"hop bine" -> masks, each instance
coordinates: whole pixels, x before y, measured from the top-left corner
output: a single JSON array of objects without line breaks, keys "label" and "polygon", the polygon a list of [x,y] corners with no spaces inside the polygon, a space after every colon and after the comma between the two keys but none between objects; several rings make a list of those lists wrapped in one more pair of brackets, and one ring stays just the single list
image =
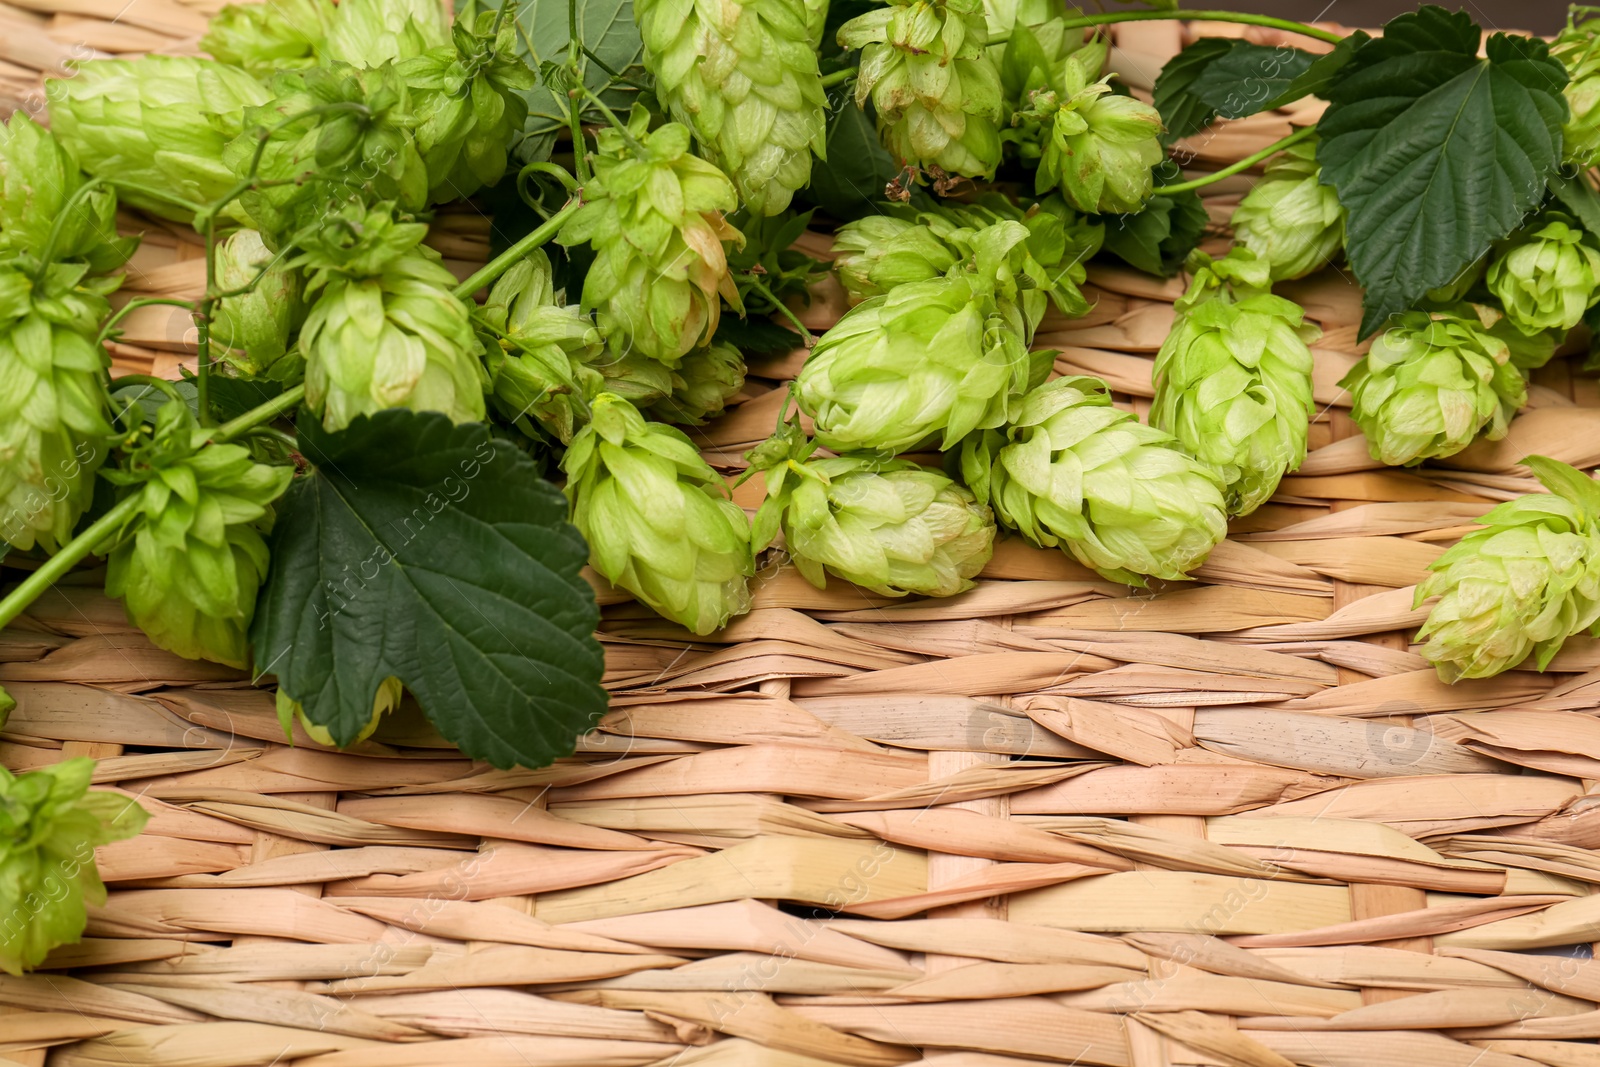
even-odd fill
[{"label": "hop bine", "polygon": [[889,152],[904,164],[972,178],[992,176],[1001,158],[1000,122],[1003,102],[998,69],[987,49],[988,35],[981,0],[894,0],[846,22],[838,31],[838,43],[845,49],[862,49],[855,103],[863,108],[869,99],[877,111],[879,135]]},{"label": "hop bine", "polygon": [[1446,682],[1492,676],[1518,665],[1531,654],[1542,671],[1569,637],[1595,628],[1600,616],[1600,488],[1590,476],[1556,461],[1536,456],[1523,460],[1552,495],[1530,494],[1497,506],[1477,521],[1485,527],[1469,534],[1431,564],[1432,575],[1416,589],[1416,605],[1439,596],[1417,638],[1426,642],[1420,650]]},{"label": "hop bine", "polygon": [[433,250],[421,246],[426,224],[395,222],[392,203],[368,209],[356,204],[329,220],[292,265],[307,270],[306,297],[314,301],[298,338],[299,351],[305,359],[306,400],[330,431],[344,428],[358,416],[389,408],[442,412],[457,422],[481,421],[485,414],[485,375],[468,307],[451,293],[456,281]]},{"label": "hop bine", "polygon": [[1551,45],[1551,55],[1563,63],[1570,78],[1563,91],[1568,107],[1568,113],[1563,130],[1564,157],[1566,162],[1585,169],[1600,163],[1600,16],[1600,7],[1573,4],[1569,9],[1568,24]]},{"label": "hop bine", "polygon": [[1305,458],[1309,420],[1313,415],[1310,344],[1321,332],[1306,322],[1301,307],[1270,292],[1270,264],[1237,247],[1229,256],[1213,262],[1202,254],[1189,291],[1176,303],[1177,320],[1157,356],[1153,370],[1155,393],[1150,415],[1151,424],[1174,435],[1184,451],[1212,468],[1221,476],[1230,515],[1249,514],[1273,495],[1283,474],[1296,469]]},{"label": "hop bine", "polygon": [[808,5],[802,0],[702,0],[689,4],[665,3],[661,0],[638,0],[634,10],[644,44],[644,64],[655,77],[657,94],[672,117],[691,129],[709,160],[731,177],[741,200],[756,215],[778,214],[788,206],[794,192],[809,183],[812,153],[825,159],[827,101],[808,24]]},{"label": "hop bine", "polygon": [[225,358],[243,373],[252,376],[274,375],[273,369],[288,351],[291,334],[303,323],[306,311],[302,298],[302,283],[299,273],[274,257],[255,230],[238,230],[222,243],[215,252],[215,281],[219,291],[247,290],[217,300],[211,338],[229,351]]},{"label": "hop bine", "polygon": [[1004,222],[973,235],[974,257],[966,266],[934,280],[904,283],[853,308],[820,339],[801,371],[795,386],[799,407],[814,419],[817,442],[833,451],[903,452],[931,439],[947,450],[973,430],[997,427],[1008,422],[1029,382],[1031,365],[1026,343],[1031,328],[1017,297],[1020,285],[1010,265],[1011,253],[1028,238],[1028,230],[1018,222]]},{"label": "hop bine", "polygon": [[1346,215],[1332,186],[1320,184],[1320,166],[1316,161],[1316,138],[1312,138],[1289,146],[1269,163],[1263,176],[1240,203],[1231,220],[1237,241],[1271,266],[1271,280],[1278,281],[1302,277],[1326,266],[1343,248]]},{"label": "hop bine", "polygon": [[1594,247],[1593,240],[1567,217],[1551,211],[1526,230],[1508,239],[1490,261],[1486,278],[1489,290],[1500,300],[1509,321],[1527,333],[1548,329],[1569,330],[1581,322],[1585,312],[1600,296],[1600,252]]},{"label": "hop bine", "polygon": [[963,442],[960,460],[962,475],[979,500],[992,505],[998,520],[1041,547],[1061,547],[1111,581],[1143,587],[1149,578],[1184,579],[1227,534],[1226,514],[1219,476],[1181,450],[1170,435],[1112,407],[1104,382],[1089,377],[1062,377],[1031,390],[1007,431],[976,434]]},{"label": "hop bine", "polygon": [[727,264],[724,242],[743,241],[722,215],[738,206],[733,186],[719,169],[689,153],[690,130],[675,122],[648,133],[649,115],[635,104],[625,132],[603,128],[596,133],[598,151],[590,157],[595,174],[584,190],[586,202],[568,221],[556,239],[565,246],[590,243],[597,255],[585,278],[581,307],[598,311],[598,322],[618,341],[625,337],[638,352],[671,366],[714,333],[720,317],[719,295],[737,309],[743,308]]},{"label": "hop bine", "polygon": [[[224,159],[224,147],[244,129],[246,109],[268,103],[270,92],[246,72],[205,58],[152,56],[134,60],[94,60],[81,64],[73,78],[52,80],[46,84],[52,131],[90,174],[173,194],[195,204],[210,204],[233,190],[238,176]],[[190,222],[190,213],[170,201],[124,185],[122,197],[128,204],[172,220]],[[245,222],[237,204],[226,214]]]},{"label": "hop bine", "polygon": [[565,491],[572,506],[572,520],[590,545],[590,563],[604,578],[628,591],[658,613],[703,636],[722,627],[732,617],[748,611],[752,602],[748,581],[754,571],[749,522],[743,510],[731,501],[725,484],[680,430],[647,421],[629,402],[605,392],[593,401],[591,423],[575,435],[561,465],[569,478]]},{"label": "hop bine", "polygon": [[756,514],[753,545],[758,552],[770,545],[781,527],[789,556],[808,582],[825,589],[827,572],[886,596],[920,595],[949,596],[973,587],[972,579],[991,558],[995,528],[991,511],[945,475],[904,460],[859,454],[812,459],[813,448],[795,422],[750,455],[753,470],[766,470],[767,497]]},{"label": "hop bine", "polygon": [[1539,366],[1554,352],[1554,340],[1546,336],[1526,337],[1505,325],[1490,309],[1460,304],[1453,310],[1433,313],[1417,311],[1398,314],[1374,340],[1368,354],[1339,384],[1352,395],[1352,416],[1367,438],[1372,457],[1387,465],[1410,465],[1458,453],[1480,435],[1492,441],[1504,437],[1515,412],[1527,401],[1524,369]]},{"label": "hop bine", "polygon": [[162,647],[187,658],[210,660],[243,669],[249,664],[247,631],[256,606],[256,595],[267,569],[269,552],[263,533],[271,527],[271,503],[287,489],[293,469],[255,463],[246,446],[207,443],[208,435],[181,400],[171,400],[160,409],[152,429],[131,452],[126,466],[103,475],[140,499],[136,515],[111,542],[106,583],[107,595],[122,598],[130,621]]}]

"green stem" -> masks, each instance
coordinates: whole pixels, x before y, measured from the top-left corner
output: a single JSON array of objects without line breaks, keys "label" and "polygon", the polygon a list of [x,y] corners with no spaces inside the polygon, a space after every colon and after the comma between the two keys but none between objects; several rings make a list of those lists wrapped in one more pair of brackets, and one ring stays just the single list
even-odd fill
[{"label": "green stem", "polygon": [[303,401],[306,387],[302,384],[289,389],[268,401],[217,428],[211,437],[212,443],[227,443],[291,410]]},{"label": "green stem", "polygon": [[1203,21],[1226,22],[1274,28],[1335,44],[1343,40],[1341,35],[1303,23],[1273,16],[1216,10],[1195,11],[1189,10],[1171,11],[1140,11],[1118,12],[1070,18],[1060,23],[1060,28],[1068,30],[1124,22],[1166,20]]},{"label": "green stem", "polygon": [[745,279],[748,284],[775,306],[776,310],[786,318],[799,331],[807,348],[812,347],[815,343],[816,339],[793,311],[775,296],[770,289],[753,274],[746,274]]},{"label": "green stem", "polygon": [[183,398],[178,392],[174,382],[151,375],[137,374],[126,374],[113,379],[113,385],[119,388],[129,385],[145,385],[163,393],[170,399],[182,402]]},{"label": "green stem", "polygon": [[508,248],[496,258],[456,286],[452,292],[459,299],[467,300],[481,288],[491,284],[513,264],[534,249],[549,241],[582,205],[581,199],[575,197],[544,223]]},{"label": "green stem", "polygon": [[1315,135],[1316,126],[1302,128],[1259,151],[1213,173],[1187,181],[1152,189],[1152,196],[1175,194],[1203,187],[1246,170],[1289,146]]},{"label": "green stem", "polygon": [[828,88],[841,84],[849,80],[857,74],[856,68],[848,67],[823,76],[820,80],[823,87]]},{"label": "green stem", "polygon": [[163,190],[115,178],[106,178],[106,183],[118,190],[126,190],[153,199],[165,202],[182,208],[193,214],[197,214],[204,210],[204,206]]},{"label": "green stem", "polygon": [[92,549],[132,518],[138,511],[143,499],[143,493],[133,492],[114,506],[89,527],[66,544],[0,602],[0,629],[14,621],[35,600],[91,553]]},{"label": "green stem", "polygon": [[68,199],[58,212],[39,258],[40,263],[38,279],[42,280],[49,269],[66,222],[96,188],[104,185],[103,179],[93,178],[79,187]]},{"label": "green stem", "polygon": [[150,306],[171,306],[184,308],[192,313],[195,309],[192,302],[169,298],[140,298],[131,300],[111,316],[105,323],[95,341],[95,347],[100,347],[110,339],[112,333],[121,321],[131,313],[140,308]]},{"label": "green stem", "polygon": [[636,153],[642,151],[642,147],[627,128],[603,100],[585,84],[580,82],[578,88],[587,100],[601,111],[606,120],[623,139],[625,143]]}]

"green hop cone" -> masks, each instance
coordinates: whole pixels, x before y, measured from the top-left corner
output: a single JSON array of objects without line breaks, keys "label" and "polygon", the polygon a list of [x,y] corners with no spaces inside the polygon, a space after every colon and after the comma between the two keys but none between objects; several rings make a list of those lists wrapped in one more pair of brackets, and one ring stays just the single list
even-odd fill
[{"label": "green hop cone", "polygon": [[907,218],[889,214],[871,215],[844,224],[837,229],[833,243],[835,273],[853,302],[883,295],[901,284],[930,281],[941,277],[964,258],[964,250],[950,240],[959,226],[943,216],[928,211]]},{"label": "green hop cone", "polygon": [[947,450],[973,430],[997,427],[1008,421],[1028,383],[1031,370],[1027,344],[1030,328],[1021,306],[1005,292],[1017,288],[1007,263],[1013,249],[1026,240],[1027,229],[1010,221],[988,228],[977,236],[972,266],[929,281],[909,282],[859,304],[823,335],[803,366],[795,386],[799,407],[814,419],[817,442],[833,451],[903,452],[931,439]]},{"label": "green hop cone", "polygon": [[1420,650],[1446,682],[1493,676],[1518,665],[1532,653],[1540,671],[1546,667],[1566,638],[1595,627],[1600,617],[1600,487],[1587,475],[1564,464],[1535,455],[1524,460],[1553,495],[1530,494],[1499,505],[1478,520],[1485,528],[1472,532],[1432,563],[1430,577],[1416,589],[1416,606],[1433,596],[1440,597],[1416,637],[1427,641]]},{"label": "green hop cone", "polygon": [[226,6],[211,21],[200,43],[202,48],[218,61],[241,68],[260,79],[284,70],[301,69],[315,65],[337,8],[326,0],[263,0]]},{"label": "green hop cone", "polygon": [[86,904],[104,905],[107,894],[95,868],[94,847],[133,837],[143,829],[149,816],[133,799],[115,793],[90,789],[95,762],[80,756],[16,776],[0,767],[0,905],[7,919],[0,927],[0,969],[15,976],[42,963],[53,947],[79,942],[87,922]]},{"label": "green hop cone", "polygon": [[1272,281],[1300,278],[1326,266],[1343,248],[1346,215],[1332,186],[1320,184],[1320,167],[1315,158],[1317,141],[1314,137],[1290,146],[1273,158],[1262,178],[1241,201],[1231,220],[1237,241],[1271,266]]},{"label": "green hop cone", "polygon": [[[307,717],[301,704],[290,697],[280,687],[276,692],[275,698],[277,717],[286,737],[292,739],[292,729],[297,718],[302,730],[315,742],[326,747],[338,747],[327,727],[314,723]],[[395,710],[400,704],[404,692],[402,683],[397,677],[389,676],[380,683],[374,698],[372,715],[367,725],[362,728],[351,745],[364,741],[376,731],[383,716]]]},{"label": "green hop cone", "polygon": [[451,30],[444,5],[435,0],[340,0],[330,21],[320,58],[324,61],[347,63],[362,67],[377,67],[387,62],[410,59],[451,42]]},{"label": "green hop cone", "polygon": [[1387,465],[1410,465],[1455,454],[1481,436],[1493,441],[1504,437],[1515,412],[1526,402],[1526,377],[1512,357],[1512,346],[1505,337],[1490,330],[1474,305],[1462,305],[1455,311],[1430,313],[1417,311],[1397,314],[1373,341],[1368,354],[1339,384],[1352,395],[1352,416],[1367,438],[1372,457]]},{"label": "green hop cone", "polygon": [[86,278],[86,264],[52,263],[38,288],[23,268],[33,261],[14,261],[0,268],[0,424],[0,541],[25,551],[39,545],[52,552],[66,542],[93,498],[94,474],[105,458],[104,438],[113,432],[106,415],[102,377],[108,362],[104,350],[94,342],[100,323],[111,311],[105,298],[118,279]]},{"label": "green hop cone", "polygon": [[1522,232],[1512,237],[1497,250],[1488,267],[1486,279],[1489,290],[1501,303],[1510,322],[1529,333],[1547,329],[1570,330],[1582,320],[1584,312],[1600,297],[1600,255],[1589,237],[1567,217],[1550,212]]},{"label": "green hop cone", "polygon": [[82,191],[86,182],[75,159],[58,140],[19,110],[6,126],[0,126],[0,251],[49,257],[53,260],[84,260],[92,273],[105,273],[123,265],[137,243],[137,238],[118,238],[116,227],[117,196],[111,189],[102,187]]},{"label": "green hop cone", "polygon": [[427,170],[430,202],[441,203],[466,198],[483,187],[497,184],[506,172],[509,145],[520,136],[527,114],[527,101],[521,93],[536,87],[536,74],[517,56],[517,28],[509,19],[495,32],[496,12],[480,12],[472,28],[458,24],[453,31],[453,42],[398,65],[399,73],[411,90],[413,110],[422,120],[416,131],[416,143]]},{"label": "green hop cone", "polygon": [[787,551],[800,573],[817,588],[826,588],[826,572],[883,595],[950,596],[973,587],[972,579],[991,558],[995,528],[991,511],[950,478],[906,460],[859,454],[811,459],[813,449],[793,423],[779,437],[787,437],[788,457],[766,471],[767,496],[755,518],[754,542],[757,552],[769,546],[781,526]]},{"label": "green hop cone", "polygon": [[593,401],[591,422],[575,436],[562,462],[573,521],[590,545],[590,564],[609,581],[635,595],[656,612],[703,636],[724,626],[730,618],[748,611],[753,603],[748,582],[754,571],[749,522],[743,510],[731,501],[725,484],[680,430],[648,421],[628,402],[611,394],[602,394]]},{"label": "green hop cone", "polygon": [[1600,16],[1600,7],[1571,5],[1567,25],[1552,43],[1550,51],[1566,68],[1570,80],[1562,90],[1569,108],[1563,131],[1564,161],[1585,169],[1600,163]]},{"label": "green hop cone", "polygon": [[[238,177],[223,159],[224,147],[242,131],[245,109],[267,103],[271,94],[246,72],[208,59],[150,55],[137,60],[91,60],[78,66],[76,76],[46,83],[52,131],[91,175],[139,185],[205,206],[234,188]],[[128,204],[166,218],[189,223],[189,211],[157,196],[124,187],[121,198]],[[240,217],[236,205],[229,217]]]},{"label": "green hop cone", "polygon": [[1066,91],[1045,88],[1032,94],[1028,104],[1012,118],[1024,159],[1038,158],[1034,189],[1041,194],[1056,188],[1074,209],[1088,213],[1138,213],[1154,190],[1151,169],[1165,157],[1158,138],[1163,126],[1157,109],[1132,97],[1113,94],[1108,79],[1080,86],[1068,82]]},{"label": "green hop cone", "polygon": [[129,619],[161,647],[187,658],[210,660],[243,669],[249,666],[248,628],[255,609],[257,592],[267,570],[269,552],[263,533],[271,527],[271,504],[286,490],[293,468],[255,463],[247,446],[206,443],[211,432],[201,427],[181,400],[170,401],[160,409],[151,433],[133,452],[126,467],[103,475],[140,499],[136,516],[109,554],[106,587],[108,595],[122,598]]},{"label": "green hop cone", "polygon": [[1001,157],[1002,93],[998,69],[987,49],[988,35],[981,0],[891,0],[890,5],[873,9],[848,21],[838,30],[838,43],[845,49],[862,49],[855,101],[863,109],[870,99],[877,113],[879,134],[888,152],[903,164],[971,178],[992,177]]},{"label": "green hop cone", "polygon": [[585,278],[581,304],[584,310],[597,310],[599,323],[617,343],[625,341],[642,354],[672,366],[694,347],[709,341],[720,319],[720,297],[741,309],[738,293],[728,268],[724,243],[743,240],[722,215],[738,206],[733,186],[719,169],[689,153],[690,133],[682,124],[670,123],[648,133],[649,115],[636,104],[628,120],[628,140],[619,131],[602,128],[596,135],[598,151],[592,155],[593,178],[584,188],[585,204],[567,222],[556,239],[565,246],[590,243],[597,255]]},{"label": "green hop cone", "polygon": [[532,437],[552,436],[565,445],[586,418],[586,393],[598,391],[599,376],[586,365],[602,356],[603,338],[591,319],[574,306],[560,306],[553,288],[551,264],[543,249],[537,249],[508,269],[494,285],[478,316],[490,327],[490,399],[495,409]]},{"label": "green hop cone", "polygon": [[647,416],[661,421],[698,427],[723,412],[728,402],[744,387],[745,363],[738,349],[729,344],[713,341],[710,345],[692,350],[672,372],[672,388],[670,394],[650,404],[644,411]]},{"label": "green hop cone", "polygon": [[254,285],[249,291],[218,299],[210,338],[230,351],[223,357],[245,374],[255,376],[266,374],[288,351],[291,333],[303,323],[306,309],[301,298],[302,283],[299,272],[278,261],[264,245],[258,232],[238,229],[215,250],[215,284],[219,291],[228,292]]},{"label": "green hop cone", "polygon": [[807,3],[799,0],[706,0],[685,4],[637,0],[633,9],[643,39],[645,67],[654,75],[657,94],[674,119],[692,129],[708,160],[731,177],[742,202],[756,215],[774,215],[788,207],[794,192],[809,183],[812,153],[825,158],[827,102],[808,25]]},{"label": "green hop cone", "polygon": [[1218,476],[1208,467],[1187,455],[1170,435],[1112,407],[1105,384],[1096,378],[1063,376],[1030,391],[1005,435],[992,431],[964,440],[960,460],[964,480],[995,512],[998,519],[1040,547],[1060,547],[1110,580],[1143,587],[1149,578],[1183,580],[1227,534],[1225,505]]},{"label": "green hop cone", "polygon": [[1157,356],[1153,372],[1155,393],[1150,414],[1151,424],[1172,434],[1187,453],[1213,468],[1223,480],[1229,515],[1248,515],[1273,495],[1282,476],[1300,465],[1306,454],[1309,419],[1316,413],[1312,397],[1312,356],[1308,345],[1321,334],[1296,303],[1270,293],[1269,264],[1254,257],[1248,249],[1236,248],[1228,257],[1200,266],[1186,295],[1177,302],[1177,320]]},{"label": "green hop cone", "polygon": [[586,395],[592,398],[602,392],[614,394],[643,409],[670,396],[674,389],[675,371],[659,361],[630,349],[624,350],[625,339],[613,334],[602,350],[582,359],[583,366],[577,371]]},{"label": "green hop cone", "polygon": [[[457,282],[434,251],[420,245],[426,225],[394,222],[391,203],[366,209],[356,205],[331,221],[293,265],[307,269],[306,297],[313,302],[297,341],[305,363],[306,400],[330,432],[345,428],[356,417],[391,408],[442,412],[458,423],[483,420],[485,376],[468,306],[451,292]],[[342,240],[341,234],[356,234],[355,245]]]}]

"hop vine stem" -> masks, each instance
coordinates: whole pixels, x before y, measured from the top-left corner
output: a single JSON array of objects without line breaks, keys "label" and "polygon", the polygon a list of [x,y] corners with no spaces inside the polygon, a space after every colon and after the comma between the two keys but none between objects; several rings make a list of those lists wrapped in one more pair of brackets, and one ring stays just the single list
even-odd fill
[{"label": "hop vine stem", "polygon": [[1067,19],[1061,25],[1063,29],[1071,30],[1125,22],[1170,20],[1227,22],[1278,29],[1334,44],[1344,41],[1343,35],[1304,23],[1272,16],[1219,10],[1176,10],[1172,11],[1132,11],[1107,13]]},{"label": "hop vine stem", "polygon": [[1317,133],[1314,125],[1299,129],[1287,136],[1260,150],[1213,173],[1187,181],[1157,187],[1151,191],[1153,196],[1170,195],[1200,188],[1244,171],[1288,147],[1307,139]]}]

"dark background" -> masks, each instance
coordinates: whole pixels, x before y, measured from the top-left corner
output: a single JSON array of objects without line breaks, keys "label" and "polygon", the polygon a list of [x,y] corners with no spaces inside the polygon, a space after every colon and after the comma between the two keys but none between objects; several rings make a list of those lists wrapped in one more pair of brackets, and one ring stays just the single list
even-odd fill
[{"label": "dark background", "polygon": [[[1206,7],[1269,14],[1302,21],[1327,20],[1355,27],[1377,26],[1398,14],[1415,9],[1421,0],[1263,0],[1229,0],[1215,3],[1187,0],[1180,6]],[[1561,0],[1439,0],[1442,7],[1466,10],[1483,27],[1493,29],[1516,29],[1547,35],[1555,34],[1565,23],[1567,4]]]}]

